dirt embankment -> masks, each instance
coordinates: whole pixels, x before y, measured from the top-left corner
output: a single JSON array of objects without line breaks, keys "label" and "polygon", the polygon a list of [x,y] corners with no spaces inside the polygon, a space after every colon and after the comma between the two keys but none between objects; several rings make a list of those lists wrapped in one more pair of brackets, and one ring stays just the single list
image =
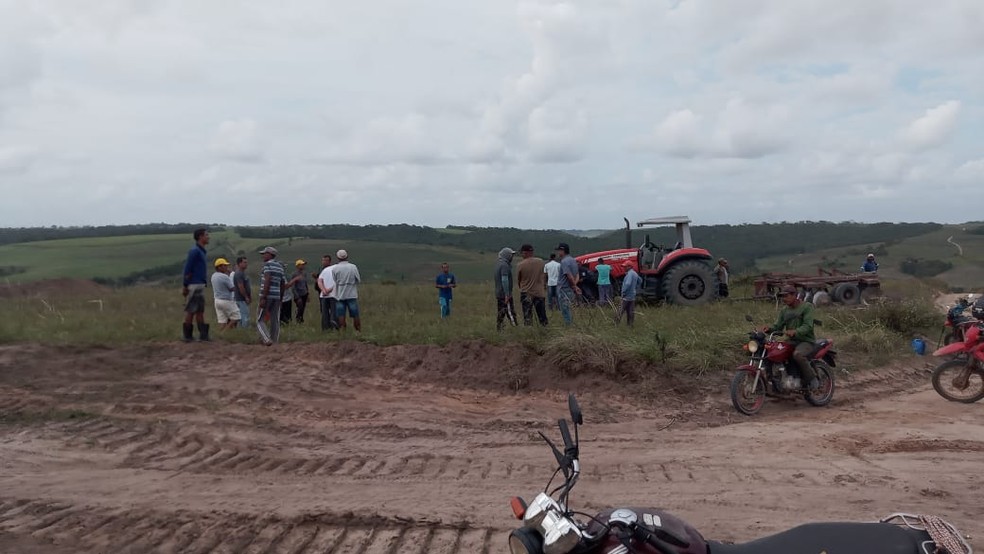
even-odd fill
[{"label": "dirt embankment", "polygon": [[[499,553],[512,524],[507,501],[512,493],[530,496],[543,487],[552,470],[551,456],[535,432],[555,433],[552,423],[565,414],[567,389],[579,392],[587,420],[582,432],[583,479],[575,492],[575,506],[589,512],[613,505],[660,505],[691,521],[709,538],[744,540],[809,520],[869,520],[896,511],[940,514],[977,536],[984,511],[979,474],[984,404],[965,406],[945,402],[928,389],[924,368],[895,367],[842,378],[833,405],[819,410],[800,403],[770,402],[756,419],[737,415],[728,404],[725,374],[697,381],[665,375],[642,398],[632,385],[589,375],[567,380],[526,350],[471,342],[444,347],[286,344],[273,347],[213,344],[158,344],[121,348],[2,346],[0,355],[0,552],[180,552]],[[529,385],[517,388],[515,377],[524,371]]]}]

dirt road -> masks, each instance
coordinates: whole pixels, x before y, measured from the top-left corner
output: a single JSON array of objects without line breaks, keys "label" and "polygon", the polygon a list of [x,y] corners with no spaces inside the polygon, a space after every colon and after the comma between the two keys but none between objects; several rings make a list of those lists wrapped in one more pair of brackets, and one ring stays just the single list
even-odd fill
[{"label": "dirt road", "polygon": [[[565,390],[509,391],[509,381],[492,375],[501,363],[523,363],[514,350],[469,344],[443,348],[299,345],[264,347],[193,344],[102,349],[17,345],[0,348],[0,552],[180,552],[497,553],[507,551],[504,538],[513,524],[508,505],[509,495],[533,496],[552,472],[551,455],[535,434],[566,413]],[[942,514],[984,546],[981,461],[984,456],[984,403],[967,406],[944,402],[929,387],[922,368],[885,370],[843,380],[833,405],[824,409],[770,402],[756,419],[736,415],[727,403],[725,375],[689,392],[669,392],[658,407],[614,395],[615,384],[579,391],[585,414],[582,456],[584,475],[572,499],[585,512],[613,504],[662,506],[693,522],[708,538],[745,540],[810,520],[869,520],[896,511]]]}]

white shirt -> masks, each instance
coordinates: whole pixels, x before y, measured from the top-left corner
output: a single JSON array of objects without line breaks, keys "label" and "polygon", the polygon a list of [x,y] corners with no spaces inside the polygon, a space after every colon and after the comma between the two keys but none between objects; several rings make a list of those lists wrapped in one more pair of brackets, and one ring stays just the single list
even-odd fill
[{"label": "white shirt", "polygon": [[333,272],[334,265],[322,269],[322,270],[318,277],[320,281],[323,281],[323,287],[331,290],[327,295],[323,290],[322,290],[318,297],[323,298],[336,298],[335,287],[335,282]]},{"label": "white shirt", "polygon": [[558,284],[560,272],[560,263],[555,260],[551,260],[545,264],[544,271],[547,275],[547,286],[557,286]]}]

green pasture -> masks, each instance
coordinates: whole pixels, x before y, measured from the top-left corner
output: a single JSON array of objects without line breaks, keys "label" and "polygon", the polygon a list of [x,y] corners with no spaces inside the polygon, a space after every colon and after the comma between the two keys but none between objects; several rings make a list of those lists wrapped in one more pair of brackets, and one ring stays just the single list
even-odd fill
[{"label": "green pasture", "polygon": [[[309,304],[306,324],[285,326],[282,337],[284,343],[358,340],[380,345],[411,344],[444,344],[464,340],[481,340],[496,344],[513,344],[531,349],[570,371],[594,370],[616,378],[652,365],[683,371],[728,370],[744,358],[741,347],[753,325],[744,320],[746,313],[754,318],[756,327],[772,322],[779,310],[775,302],[747,301],[723,301],[696,308],[668,306],[639,306],[635,328],[614,325],[614,307],[577,306],[574,327],[565,327],[558,312],[550,312],[549,327],[508,327],[500,333],[495,330],[495,302],[489,285],[465,284],[456,289],[451,319],[440,319],[436,288],[428,284],[398,285],[367,284],[360,287],[363,333],[321,332],[318,304]],[[183,300],[176,287],[129,287],[79,295],[40,294],[30,297],[0,299],[0,308],[8,317],[0,319],[0,342],[37,342],[47,344],[90,344],[111,345],[180,340]],[[931,307],[925,290],[901,287],[908,300],[864,307],[818,307],[818,317],[826,323],[817,334],[835,338],[844,357],[845,367],[872,367],[909,354],[908,343],[914,334],[936,335],[942,316]],[[255,329],[236,329],[215,337],[215,341],[258,343]],[[213,304],[209,297],[205,320],[215,323]],[[735,296],[748,296],[747,285],[738,285]]]},{"label": "green pasture", "polygon": [[[936,231],[918,236],[890,242],[852,245],[806,253],[767,257],[756,260],[756,267],[763,271],[816,274],[818,267],[839,269],[846,272],[857,272],[867,253],[873,251],[878,252],[879,272],[880,276],[891,279],[911,279],[900,271],[900,264],[908,258],[932,259],[945,261],[953,264],[954,268],[935,277],[952,287],[974,290],[984,287],[984,236],[967,232],[977,225],[948,225]],[[962,256],[955,246],[946,241],[950,238],[963,249]]]}]

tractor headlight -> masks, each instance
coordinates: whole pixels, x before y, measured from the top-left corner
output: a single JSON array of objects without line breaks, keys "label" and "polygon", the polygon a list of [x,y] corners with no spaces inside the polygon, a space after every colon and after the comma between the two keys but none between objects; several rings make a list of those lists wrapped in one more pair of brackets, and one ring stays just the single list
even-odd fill
[{"label": "tractor headlight", "polygon": [[758,342],[754,340],[750,340],[747,345],[747,349],[749,352],[754,354],[759,348]]}]

